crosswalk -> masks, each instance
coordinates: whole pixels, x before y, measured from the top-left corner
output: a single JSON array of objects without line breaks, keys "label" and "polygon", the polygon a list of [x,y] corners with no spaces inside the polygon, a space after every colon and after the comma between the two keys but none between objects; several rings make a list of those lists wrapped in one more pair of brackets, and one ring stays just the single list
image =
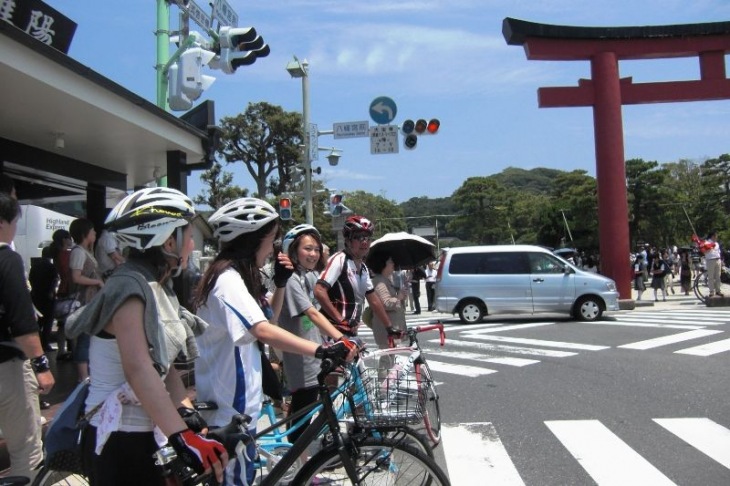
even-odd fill
[{"label": "crosswalk", "polygon": [[[557,446],[563,447],[593,481],[601,486],[652,485],[675,485],[670,471],[662,471],[641,453],[635,445],[599,420],[552,420],[543,422]],[[479,478],[479,484],[496,484],[504,486],[520,486],[526,483],[510,457],[509,451],[500,438],[498,429],[491,422],[461,424],[444,424],[442,431],[444,453],[451,481],[454,486],[474,484],[474,478]],[[675,453],[684,456],[688,455],[687,447],[694,449],[726,469],[730,469],[730,431],[727,424],[721,424],[705,417],[690,417],[686,418],[654,418],[635,425],[649,428],[650,433],[668,432],[671,437],[655,447],[665,453]]]},{"label": "crosswalk", "polygon": [[[649,351],[670,352],[680,356],[711,357],[730,352],[730,311],[707,309],[691,309],[648,312],[616,313],[606,319],[589,323],[566,320],[532,320],[516,323],[506,319],[504,323],[490,322],[474,325],[464,325],[443,316],[447,338],[445,346],[439,347],[437,336],[421,335],[421,345],[426,349],[429,365],[438,376],[442,374],[476,378],[509,369],[535,365],[547,358],[570,358],[581,353],[608,352],[612,349],[636,351]],[[603,344],[528,338],[517,334],[532,330],[554,330],[561,331],[571,326],[584,329],[596,328],[595,339],[600,340],[600,329],[621,328],[631,328],[654,335],[644,339],[630,340],[631,333],[627,333],[627,342]],[[370,329],[363,329],[360,334],[369,346],[375,346]],[[409,325],[427,324],[435,318],[409,319]]]}]

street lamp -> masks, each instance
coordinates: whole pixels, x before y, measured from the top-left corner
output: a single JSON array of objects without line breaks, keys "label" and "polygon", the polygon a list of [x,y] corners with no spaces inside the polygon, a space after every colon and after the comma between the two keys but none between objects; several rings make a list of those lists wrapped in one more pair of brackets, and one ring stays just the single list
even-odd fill
[{"label": "street lamp", "polygon": [[303,163],[304,175],[305,219],[307,224],[313,224],[312,183],[310,151],[310,116],[309,87],[308,68],[309,64],[307,60],[300,61],[295,55],[292,60],[287,64],[286,69],[293,78],[302,78],[302,89],[303,107],[302,111],[304,142],[304,158]]}]

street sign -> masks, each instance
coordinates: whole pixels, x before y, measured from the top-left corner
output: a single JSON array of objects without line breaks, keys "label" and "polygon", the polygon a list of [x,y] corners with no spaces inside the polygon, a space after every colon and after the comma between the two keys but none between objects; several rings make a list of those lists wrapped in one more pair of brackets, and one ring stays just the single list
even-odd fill
[{"label": "street sign", "polygon": [[314,161],[318,160],[319,147],[318,146],[318,128],[317,124],[311,123],[309,125],[309,160]]},{"label": "street sign", "polygon": [[369,123],[366,119],[365,121],[347,122],[343,122],[333,123],[333,134],[335,139],[365,137],[369,137]]},{"label": "street sign", "polygon": [[238,27],[238,15],[228,3],[226,0],[215,0],[213,10],[213,15],[216,20],[218,20],[221,26]]},{"label": "street sign", "polygon": [[380,125],[370,128],[371,154],[391,154],[398,153],[398,127],[395,125]]},{"label": "street sign", "polygon": [[211,17],[198,5],[193,1],[195,0],[190,0],[187,6],[187,12],[190,19],[206,30],[211,28],[212,24]]},{"label": "street sign", "polygon": [[394,120],[397,113],[397,107],[394,101],[388,97],[382,96],[377,98],[376,98],[371,102],[369,111],[372,120],[379,125],[383,125],[391,123]]}]

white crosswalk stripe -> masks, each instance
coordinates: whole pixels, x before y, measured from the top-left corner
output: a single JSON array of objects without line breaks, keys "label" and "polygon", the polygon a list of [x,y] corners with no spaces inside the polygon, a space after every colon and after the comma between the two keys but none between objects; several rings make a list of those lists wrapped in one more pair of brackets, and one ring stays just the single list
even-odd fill
[{"label": "white crosswalk stripe", "polygon": [[600,422],[596,420],[567,420],[563,421],[547,421],[546,425],[594,480],[597,484],[622,486],[628,484],[650,484],[654,486],[671,485],[675,484],[627,444]]},{"label": "white crosswalk stripe", "polygon": [[730,430],[707,418],[669,418],[667,419],[654,419],[654,421],[700,451],[730,470]]},{"label": "white crosswalk stripe", "polygon": [[[622,486],[630,484],[659,486],[676,484],[668,477],[669,471],[661,471],[622,438],[599,420],[588,419],[584,420],[552,420],[544,422],[556,441],[564,447],[597,485],[604,486]],[[497,484],[505,486],[521,486],[525,484],[508,450],[501,441],[497,428],[490,422],[444,424],[442,430],[442,446],[452,486],[474,485],[474,478],[480,478],[480,484]],[[676,450],[683,451],[681,444],[686,443],[725,468],[730,469],[730,429],[708,418],[692,417],[688,418],[653,418],[653,422],[681,440],[667,442],[656,445],[657,451]]]},{"label": "white crosswalk stripe", "polygon": [[730,351],[730,339],[724,339],[724,340],[712,342],[710,343],[675,351],[675,353],[699,356],[708,356],[723,352]]},{"label": "white crosswalk stripe", "polygon": [[693,330],[671,335],[641,341],[618,346],[620,348],[645,350],[659,347],[684,341],[721,333],[722,331],[716,330],[696,329]]}]

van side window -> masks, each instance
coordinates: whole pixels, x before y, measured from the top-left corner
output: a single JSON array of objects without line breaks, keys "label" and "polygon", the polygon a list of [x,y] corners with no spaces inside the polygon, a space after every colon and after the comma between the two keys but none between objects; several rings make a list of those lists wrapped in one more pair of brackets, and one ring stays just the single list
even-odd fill
[{"label": "van side window", "polygon": [[549,274],[564,273],[564,264],[559,260],[547,254],[537,253],[529,253],[531,273],[536,274]]},{"label": "van side window", "polygon": [[490,252],[488,253],[470,253],[456,254],[452,255],[449,267],[449,274],[474,275],[526,274],[529,273],[529,264],[525,255],[521,253],[511,252]]}]

